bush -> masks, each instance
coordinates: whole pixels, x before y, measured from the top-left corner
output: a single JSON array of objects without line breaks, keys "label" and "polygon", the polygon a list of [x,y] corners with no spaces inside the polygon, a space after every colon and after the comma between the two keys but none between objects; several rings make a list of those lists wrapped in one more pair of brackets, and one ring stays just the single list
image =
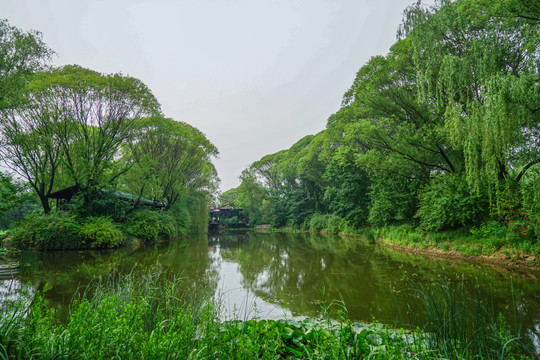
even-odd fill
[{"label": "bush", "polygon": [[72,212],[81,218],[105,216],[111,217],[115,222],[123,222],[127,220],[127,216],[133,207],[133,202],[121,198],[113,191],[107,191],[100,189],[81,189],[70,201],[66,206],[67,210]]},{"label": "bush", "polygon": [[486,209],[488,209],[488,204],[485,197],[475,194],[471,194],[466,181],[462,175],[447,174],[443,176],[434,177],[429,184],[424,187],[419,196],[419,209],[416,216],[420,218],[420,224],[423,229],[428,230],[436,231],[480,222],[482,218],[486,216]]},{"label": "bush", "polygon": [[117,247],[123,244],[124,240],[124,235],[117,227],[109,217],[87,217],[81,229],[81,236],[83,237],[85,244],[89,245],[93,248],[110,248]]},{"label": "bush", "polygon": [[[181,204],[177,201],[171,208],[167,213],[174,218],[176,226],[178,230],[178,235],[183,235],[187,234],[188,230],[192,224],[192,220],[190,215],[186,207]],[[207,223],[205,221],[205,226]]]},{"label": "bush", "polygon": [[417,190],[423,183],[419,180],[408,179],[394,175],[388,175],[386,176],[378,176],[374,178],[370,188],[369,196],[370,200],[368,220],[369,224],[377,226],[381,226],[393,224],[398,224],[406,222],[410,223],[414,222],[414,215],[417,209]]},{"label": "bush", "polygon": [[147,210],[137,210],[132,216],[128,222],[127,227],[127,232],[131,235],[145,242],[154,241],[160,239],[169,239],[179,235],[180,233],[176,224],[176,221],[172,215],[167,212]]},{"label": "bush", "polygon": [[345,219],[333,214],[326,214],[314,213],[306,222],[306,227],[313,231],[326,232],[336,234],[340,233],[349,234],[355,234],[359,232],[355,229],[351,222]]},{"label": "bush", "polygon": [[509,235],[509,230],[503,225],[496,221],[489,221],[489,222],[482,224],[479,228],[473,227],[470,230],[470,232],[473,236],[481,238],[491,238],[506,239]]},{"label": "bush", "polygon": [[31,214],[23,220],[15,225],[15,227],[10,231],[11,241],[11,245],[19,249],[61,250],[78,249],[83,247],[80,231],[80,226],[75,215],[61,211],[56,211],[48,214],[36,213]]}]

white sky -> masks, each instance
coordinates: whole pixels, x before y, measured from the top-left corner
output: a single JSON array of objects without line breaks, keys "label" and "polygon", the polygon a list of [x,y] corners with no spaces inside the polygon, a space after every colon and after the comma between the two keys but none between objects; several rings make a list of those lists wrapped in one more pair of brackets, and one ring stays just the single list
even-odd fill
[{"label": "white sky", "polygon": [[200,129],[220,150],[220,158],[214,161],[220,177],[222,191],[238,186],[240,172],[262,156],[287,148],[306,135],[316,133],[325,128],[327,118],[339,109],[342,96],[352,83],[357,70],[374,55],[385,55],[396,39],[396,32],[404,10],[414,0],[107,0],[0,0],[0,16],[21,29],[41,31],[46,44],[57,53],[54,65],[76,64],[106,73],[120,72],[140,79],[151,89],[162,105],[163,112],[168,117],[186,122]]}]

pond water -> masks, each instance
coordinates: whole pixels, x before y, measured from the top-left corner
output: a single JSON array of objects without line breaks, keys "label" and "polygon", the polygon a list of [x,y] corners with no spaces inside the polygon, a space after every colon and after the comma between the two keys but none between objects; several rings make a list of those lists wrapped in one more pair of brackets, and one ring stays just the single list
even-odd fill
[{"label": "pond water", "polygon": [[222,305],[223,318],[276,318],[296,316],[318,316],[325,311],[335,311],[339,306],[329,306],[336,300],[344,304],[349,318],[355,321],[370,322],[374,320],[396,326],[421,325],[422,319],[417,319],[415,309],[416,290],[437,287],[462,290],[466,297],[477,299],[495,314],[502,313],[513,328],[518,329],[522,338],[540,354],[540,273],[528,271],[521,272],[475,264],[429,259],[409,254],[400,253],[355,239],[309,234],[230,232],[222,234],[212,234],[169,242],[162,242],[142,247],[105,251],[25,252],[21,254],[21,269],[16,279],[0,280],[0,301],[14,297],[22,290],[32,293],[47,286],[45,298],[49,306],[57,308],[59,313],[65,313],[74,293],[84,288],[92,278],[107,277],[111,273],[162,271],[177,275],[191,289],[203,289],[210,292]]}]

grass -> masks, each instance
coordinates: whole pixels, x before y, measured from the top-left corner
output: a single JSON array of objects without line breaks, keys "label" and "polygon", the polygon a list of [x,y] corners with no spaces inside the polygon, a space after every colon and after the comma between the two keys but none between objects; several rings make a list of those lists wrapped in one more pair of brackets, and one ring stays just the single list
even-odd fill
[{"label": "grass", "polygon": [[[446,359],[506,359],[531,358],[535,356],[523,346],[518,336],[511,334],[508,325],[501,315],[497,316],[490,307],[488,302],[481,292],[480,287],[476,288],[476,294],[470,295],[466,294],[463,287],[458,284],[435,284],[413,283],[408,290],[413,300],[407,306],[407,311],[412,314],[414,324],[422,324],[421,329],[418,333],[424,335],[423,340],[429,349],[437,349],[440,355]],[[516,328],[518,319],[514,319]],[[401,307],[396,301],[396,306]],[[404,311],[400,310],[400,314]]]},{"label": "grass", "polygon": [[435,232],[428,232],[420,230],[410,225],[401,225],[399,226],[390,226],[374,230],[370,227],[364,231],[364,236],[370,240],[376,233],[376,239],[385,243],[419,249],[439,249],[448,252],[453,251],[470,256],[494,256],[501,255],[509,259],[517,259],[522,258],[526,255],[532,255],[533,260],[540,255],[540,241],[533,239],[520,239],[515,237],[502,234],[492,234],[465,228]]},{"label": "grass", "polygon": [[[351,322],[347,317],[345,308],[340,312],[339,322],[326,316],[317,319],[309,318],[298,320],[276,320],[219,321],[219,307],[204,294],[186,290],[180,279],[172,278],[157,270],[144,276],[114,274],[104,281],[94,281],[85,291],[74,296],[67,321],[60,321],[54,310],[47,307],[42,294],[36,294],[31,304],[23,295],[22,300],[4,304],[0,317],[0,359],[249,359],[405,359],[470,358],[497,359],[501,356],[508,358],[524,358],[501,320],[494,321],[492,317],[483,317],[480,325],[490,329],[487,335],[479,337],[473,332],[463,332],[456,327],[468,323],[469,313],[449,312],[446,317],[438,317],[439,313],[456,308],[452,292],[441,298],[439,293],[424,289],[418,292],[430,320],[424,329],[414,333],[394,330],[376,323],[371,325]],[[484,346],[470,346],[469,337],[477,344],[488,339]],[[326,308],[322,314],[331,313]]]}]

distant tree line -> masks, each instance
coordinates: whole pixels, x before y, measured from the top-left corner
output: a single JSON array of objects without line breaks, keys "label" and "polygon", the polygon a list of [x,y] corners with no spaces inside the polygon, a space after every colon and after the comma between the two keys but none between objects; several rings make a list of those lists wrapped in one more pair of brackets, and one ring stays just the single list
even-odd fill
[{"label": "distant tree line", "polygon": [[[341,108],[328,119],[326,129],[315,135],[306,136],[288,149],[265,156],[242,172],[240,186],[221,194],[221,202],[245,208],[253,223],[270,223],[274,225],[349,232],[370,225],[412,224],[425,230],[434,231],[487,224],[517,232],[517,236],[537,239],[540,234],[540,82],[540,8],[534,0],[443,0],[430,7],[417,3],[406,9],[397,40],[386,56],[373,56],[358,72],[350,88],[345,92]],[[510,224],[521,221],[519,231]]]}]

